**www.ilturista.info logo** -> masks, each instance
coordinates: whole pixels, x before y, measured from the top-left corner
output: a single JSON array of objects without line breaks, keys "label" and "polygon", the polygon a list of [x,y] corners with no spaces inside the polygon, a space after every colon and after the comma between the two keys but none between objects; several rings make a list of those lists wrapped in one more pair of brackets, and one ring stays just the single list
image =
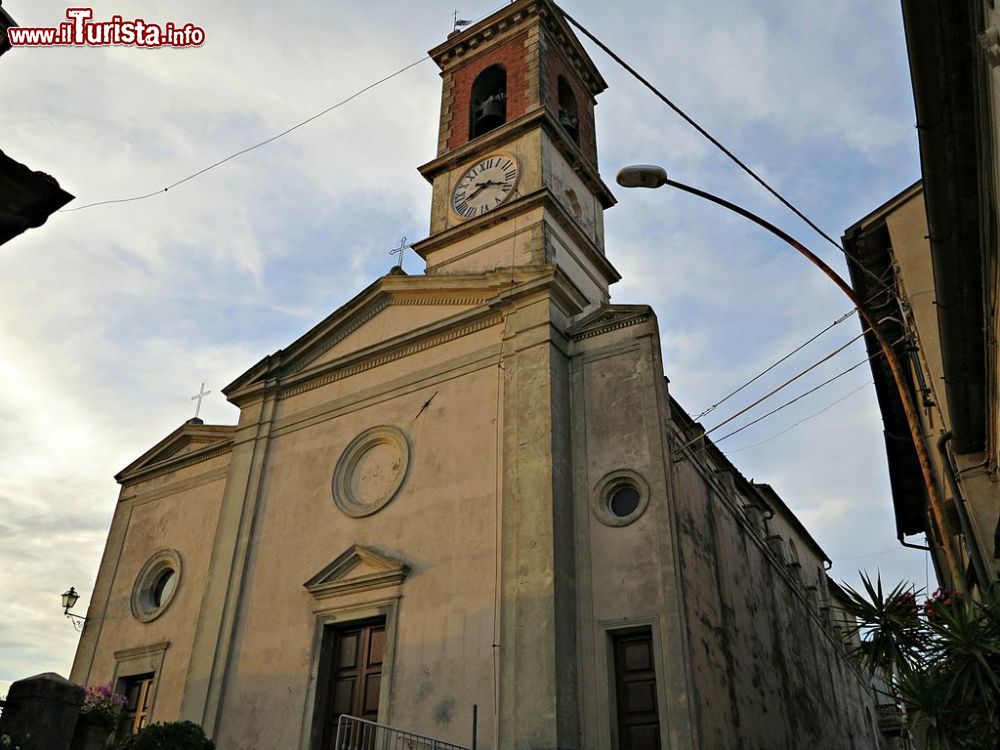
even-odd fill
[{"label": "www.ilturista.info logo", "polygon": [[171,47],[176,48],[201,46],[205,40],[205,33],[203,29],[190,23],[181,25],[170,22],[161,24],[147,22],[142,19],[126,20],[116,14],[108,21],[94,22],[92,8],[68,8],[66,12],[67,22],[62,22],[56,27],[10,27],[7,31],[11,47],[92,46],[133,46],[145,48]]}]

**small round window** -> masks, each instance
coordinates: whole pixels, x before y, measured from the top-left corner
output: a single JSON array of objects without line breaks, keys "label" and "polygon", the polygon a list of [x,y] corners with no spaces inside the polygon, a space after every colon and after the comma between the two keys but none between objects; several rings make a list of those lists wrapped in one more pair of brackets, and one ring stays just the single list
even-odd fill
[{"label": "small round window", "polygon": [[148,560],[136,578],[131,597],[131,609],[134,616],[141,621],[147,622],[156,618],[167,608],[175,594],[181,573],[181,562],[179,554],[174,550],[162,550]]},{"label": "small round window", "polygon": [[176,582],[176,572],[172,569],[166,569],[157,579],[151,591],[153,604],[158,608],[162,607],[165,602],[169,600],[173,592]]},{"label": "small round window", "polygon": [[619,518],[624,518],[629,516],[634,513],[639,506],[641,498],[639,492],[634,486],[628,485],[622,485],[612,491],[609,501],[609,507],[613,515]]},{"label": "small round window", "polygon": [[592,509],[596,517],[603,523],[610,526],[625,526],[635,521],[644,513],[649,501],[649,486],[645,479],[636,472],[625,468],[607,473],[597,484],[592,495]]}]

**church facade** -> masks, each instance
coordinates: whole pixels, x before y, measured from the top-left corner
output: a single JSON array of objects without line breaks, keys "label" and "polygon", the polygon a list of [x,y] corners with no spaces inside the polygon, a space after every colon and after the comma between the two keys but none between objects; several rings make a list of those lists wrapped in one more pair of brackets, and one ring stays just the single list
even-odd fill
[{"label": "church facade", "polygon": [[131,698],[126,733],[153,721],[194,720],[225,750],[332,749],[339,715],[355,716],[470,748],[475,733],[479,747],[620,749],[681,748],[878,747],[877,730],[867,686],[845,658],[823,553],[771,489],[745,480],[667,393],[655,314],[648,306],[610,304],[609,287],[620,278],[604,249],[602,214],[615,200],[598,172],[593,105],[607,84],[550,0],[518,0],[430,51],[442,71],[443,91],[437,156],[419,169],[433,187],[430,236],[413,247],[427,264],[420,276],[394,270],[371,285],[288,347],[262,359],[224,390],[241,415],[235,427],[187,422],[117,475],[121,491],[71,677],[81,684],[112,683]]}]

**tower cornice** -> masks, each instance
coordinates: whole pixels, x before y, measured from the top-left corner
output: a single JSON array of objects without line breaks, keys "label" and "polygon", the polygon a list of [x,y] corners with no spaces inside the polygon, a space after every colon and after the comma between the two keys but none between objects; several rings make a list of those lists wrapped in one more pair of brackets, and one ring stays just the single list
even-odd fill
[{"label": "tower cornice", "polygon": [[491,40],[521,25],[529,18],[538,18],[552,40],[556,42],[589,88],[591,95],[595,96],[607,88],[607,84],[565,20],[561,10],[550,0],[519,0],[459,33],[454,33],[443,43],[430,50],[428,54],[443,71],[477,54],[479,50],[488,47]]},{"label": "tower cornice", "polygon": [[488,153],[541,124],[550,135],[554,143],[573,169],[598,198],[605,209],[616,204],[616,199],[596,168],[566,133],[546,107],[537,107],[518,118],[445,154],[418,167],[420,174],[431,183],[438,174],[455,168],[473,159],[478,155]]},{"label": "tower cornice", "polygon": [[601,274],[605,283],[615,283],[622,277],[606,256],[548,189],[544,188],[521,198],[498,210],[432,235],[412,245],[412,249],[426,261],[433,252],[476,234],[493,225],[538,208],[546,208],[560,226],[571,235],[577,247],[583,255]]}]

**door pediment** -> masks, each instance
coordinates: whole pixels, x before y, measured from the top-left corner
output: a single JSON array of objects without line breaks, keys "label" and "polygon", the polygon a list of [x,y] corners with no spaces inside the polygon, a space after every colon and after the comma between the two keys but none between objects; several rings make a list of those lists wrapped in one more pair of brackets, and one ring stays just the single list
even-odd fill
[{"label": "door pediment", "polygon": [[350,594],[373,589],[396,586],[404,581],[409,571],[409,567],[399,560],[361,545],[353,545],[302,585],[316,598],[322,599]]}]

